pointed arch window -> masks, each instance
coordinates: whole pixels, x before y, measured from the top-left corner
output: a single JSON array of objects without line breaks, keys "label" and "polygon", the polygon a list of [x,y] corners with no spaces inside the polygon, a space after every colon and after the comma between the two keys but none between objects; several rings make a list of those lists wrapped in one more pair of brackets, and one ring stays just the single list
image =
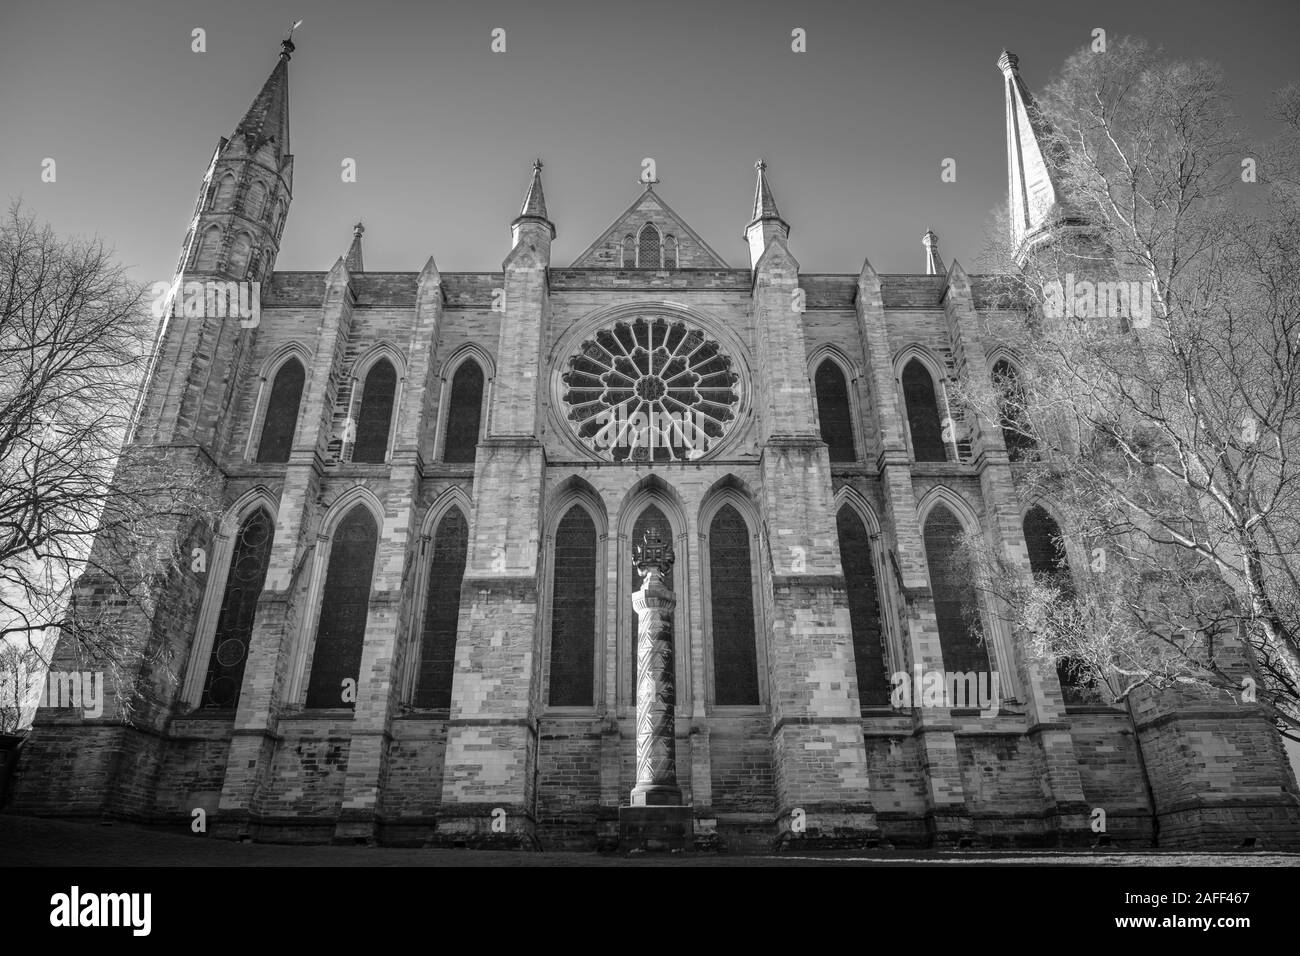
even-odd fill
[{"label": "pointed arch window", "polygon": [[760,703],[750,533],[747,522],[732,504],[724,504],[710,520],[708,537],[714,700],[717,705],[756,705]]},{"label": "pointed arch window", "polygon": [[978,606],[972,572],[959,549],[963,528],[957,517],[945,505],[938,505],[930,513],[924,525],[924,543],[945,671],[989,673],[991,669],[987,645],[981,642],[978,628],[967,618],[967,610]]},{"label": "pointed arch window", "polygon": [[943,436],[940,409],[936,393],[935,382],[926,366],[919,359],[913,358],[904,367],[902,375],[902,386],[911,436],[914,461],[920,462],[943,462],[949,460]]},{"label": "pointed arch window", "polygon": [[288,461],[296,429],[305,377],[304,367],[296,358],[290,358],[281,365],[274,378],[267,405],[258,447],[257,462],[282,463]]},{"label": "pointed arch window", "polygon": [[443,460],[449,463],[473,463],[476,459],[476,451],[480,436],[483,399],[484,377],[480,364],[472,359],[467,359],[460,365],[452,379],[446,425]]},{"label": "pointed arch window", "polygon": [[657,270],[662,268],[662,246],[659,230],[652,224],[646,223],[640,231],[638,239],[638,267],[642,269],[652,269]]},{"label": "pointed arch window", "polygon": [[355,505],[338,526],[333,536],[324,586],[306,701],[307,708],[355,707],[355,701],[344,699],[344,681],[359,679],[378,532],[374,517],[364,505]]},{"label": "pointed arch window", "polygon": [[194,267],[196,271],[215,271],[221,248],[223,235],[220,225],[210,225],[203,233],[195,257],[195,263]]},{"label": "pointed arch window", "polygon": [[[1059,589],[1065,599],[1072,599],[1075,593],[1073,578],[1064,549],[1064,544],[1058,522],[1040,505],[1036,505],[1025,514],[1022,525],[1031,571],[1035,577]],[[1078,660],[1063,656],[1056,661],[1057,674],[1065,703],[1080,703],[1089,699],[1094,682]]]},{"label": "pointed arch window", "polygon": [[665,238],[664,245],[664,267],[670,269],[674,269],[678,268],[678,243],[675,235],[669,235]]},{"label": "pointed arch window", "polygon": [[880,602],[869,534],[860,516],[850,505],[843,505],[837,513],[837,531],[848,599],[860,704],[864,708],[889,705],[890,700],[890,685],[886,670]]},{"label": "pointed arch window", "polygon": [[439,522],[433,539],[421,640],[421,655],[414,702],[415,707],[446,709],[450,707],[461,588],[466,562],[468,539],[468,523],[461,509],[453,505]]},{"label": "pointed arch window", "polygon": [[627,234],[623,240],[620,249],[620,264],[622,268],[630,269],[635,267],[636,261],[636,243],[634,238],[631,234]]},{"label": "pointed arch window", "polygon": [[237,187],[236,178],[228,172],[219,181],[214,195],[213,206],[214,210],[224,210],[230,208],[233,203]]},{"label": "pointed arch window", "polygon": [[999,396],[999,410],[1004,443],[1011,461],[1023,461],[1032,457],[1037,448],[1035,440],[1028,432],[1025,391],[1017,369],[1007,359],[1001,359],[993,366],[993,381]]},{"label": "pointed arch window", "polygon": [[260,221],[264,212],[267,194],[266,187],[259,181],[255,181],[248,189],[244,202],[245,216],[250,219]]},{"label": "pointed arch window", "polygon": [[827,443],[831,462],[852,462],[857,460],[851,404],[845,377],[839,365],[828,357],[820,363],[814,376],[814,380],[821,434],[822,439]]},{"label": "pointed arch window", "polygon": [[230,274],[240,280],[245,277],[251,257],[253,241],[251,235],[246,232],[240,232],[236,237],[231,249],[228,264]]},{"label": "pointed arch window", "polygon": [[357,416],[355,438],[351,460],[358,463],[383,463],[387,457],[397,378],[395,369],[389,360],[381,358],[371,366],[363,382],[360,410]]},{"label": "pointed arch window", "polygon": [[234,709],[237,703],[250,648],[257,602],[265,583],[274,531],[274,521],[265,508],[259,508],[246,518],[237,533],[226,579],[200,706],[206,709]]},{"label": "pointed arch window", "polygon": [[597,528],[586,508],[575,504],[567,512],[557,528],[554,539],[549,690],[548,701],[551,706],[592,706],[594,698],[597,585]]}]

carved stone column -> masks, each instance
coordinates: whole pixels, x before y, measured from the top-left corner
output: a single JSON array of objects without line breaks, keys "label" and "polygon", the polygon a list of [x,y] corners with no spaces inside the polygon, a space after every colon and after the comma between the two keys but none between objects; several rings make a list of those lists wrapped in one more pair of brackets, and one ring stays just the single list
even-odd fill
[{"label": "carved stone column", "polygon": [[677,597],[664,580],[671,571],[675,558],[670,542],[663,541],[656,530],[652,529],[645,534],[641,544],[634,546],[633,567],[645,578],[642,587],[633,597],[633,606],[638,616],[637,686],[637,777],[631,796],[631,806],[681,806],[681,793],[676,776],[673,617]]}]

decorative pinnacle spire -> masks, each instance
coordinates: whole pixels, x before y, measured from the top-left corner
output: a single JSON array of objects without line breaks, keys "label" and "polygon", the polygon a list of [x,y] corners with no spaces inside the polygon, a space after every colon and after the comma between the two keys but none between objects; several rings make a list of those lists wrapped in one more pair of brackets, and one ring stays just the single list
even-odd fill
[{"label": "decorative pinnacle spire", "polygon": [[549,227],[553,239],[556,234],[555,227],[548,217],[541,180],[541,171],[544,165],[538,157],[534,162],[532,179],[520,211],[520,215],[512,222],[512,227],[518,224],[522,220],[530,220],[540,222]]},{"label": "decorative pinnacle spire", "polygon": [[766,176],[767,162],[761,158],[754,165],[758,173],[753,214],[753,220],[758,221],[763,219],[780,218],[771,189]]},{"label": "decorative pinnacle spire", "polygon": [[761,157],[754,165],[757,172],[756,188],[751,227],[757,223],[765,221],[774,221],[780,223],[788,234],[789,226],[781,217],[777,208],[771,188],[766,175],[767,163]]},{"label": "decorative pinnacle spire", "polygon": [[365,229],[363,223],[359,222],[354,225],[353,239],[344,263],[349,273],[355,273],[364,272],[362,252],[362,239]]},{"label": "decorative pinnacle spire", "polygon": [[939,251],[938,236],[932,229],[928,229],[922,238],[922,244],[926,251],[926,275],[938,275],[946,273]]}]

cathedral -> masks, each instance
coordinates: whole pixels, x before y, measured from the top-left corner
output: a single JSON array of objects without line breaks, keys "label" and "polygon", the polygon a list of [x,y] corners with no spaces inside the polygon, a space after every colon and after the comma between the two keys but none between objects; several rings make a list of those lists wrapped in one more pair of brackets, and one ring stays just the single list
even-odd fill
[{"label": "cathedral", "polygon": [[[992,280],[943,262],[935,233],[924,232],[914,274],[805,274],[765,162],[757,162],[753,210],[737,210],[750,261],[727,263],[649,182],[571,264],[551,260],[561,210],[547,209],[542,162],[534,164],[499,272],[366,270],[362,225],[328,272],[274,270],[292,194],[287,39],[269,78],[207,167],[177,271],[184,279],[257,292],[257,319],[166,308],[129,441],[178,456],[208,475],[225,512],[217,527],[175,531],[207,559],[169,581],[157,622],[141,621],[140,643],[168,642],[176,679],[145,675],[149,692],[128,723],[110,692],[98,717],[55,705],[38,710],[7,809],[14,813],[136,821],[255,841],[593,850],[618,846],[620,812],[636,782],[639,543],[657,541],[672,554],[661,583],[676,599],[670,618],[676,780],[694,848],[1095,846],[1300,847],[1300,794],[1264,709],[1182,692],[1138,695],[1126,706],[1091,699],[1067,671],[1030,657],[955,559],[959,537],[976,530],[1022,573],[1077,573],[1087,560],[1059,535],[1051,504],[1017,493],[1024,444],[949,407],[954,382],[1015,372],[1023,312]],[[1024,250],[1052,240],[1057,187],[1037,114],[1013,53],[1002,53],[1012,233]],[[86,576],[75,599],[108,605],[107,586]],[[920,692],[933,671],[952,693]],[[75,665],[61,644],[53,667]]]}]

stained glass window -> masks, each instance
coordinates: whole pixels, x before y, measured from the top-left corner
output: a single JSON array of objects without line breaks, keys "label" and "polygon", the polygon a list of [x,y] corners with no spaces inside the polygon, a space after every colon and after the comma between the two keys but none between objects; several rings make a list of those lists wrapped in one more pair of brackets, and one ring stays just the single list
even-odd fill
[{"label": "stained glass window", "polygon": [[638,264],[639,268],[657,270],[661,268],[661,246],[660,235],[657,229],[651,224],[646,224],[639,233],[638,239],[639,243]]},{"label": "stained glass window", "polygon": [[839,366],[828,358],[819,365],[814,377],[821,436],[829,447],[829,456],[831,462],[854,462],[857,457],[854,439],[851,404],[844,375]]},{"label": "stained glass window", "polygon": [[291,358],[281,365],[275,376],[267,403],[261,436],[258,446],[257,461],[277,463],[288,461],[296,428],[305,376],[304,368],[299,361]]},{"label": "stained glass window", "polygon": [[863,707],[887,705],[890,700],[890,686],[886,670],[878,591],[868,532],[860,517],[850,506],[843,506],[837,514],[837,529],[848,600],[860,702]]},{"label": "stained glass window", "polygon": [[[1074,587],[1069,565],[1061,544],[1061,531],[1055,519],[1041,506],[1035,506],[1026,513],[1022,526],[1032,574],[1061,590],[1064,598],[1074,597]],[[1057,673],[1065,703],[1080,703],[1090,698],[1089,690],[1095,683],[1080,661],[1067,657],[1057,659]]]},{"label": "stained glass window", "polygon": [[392,364],[386,359],[380,359],[371,368],[366,376],[362,390],[361,405],[356,424],[356,437],[351,461],[363,463],[383,463],[387,457],[389,437],[396,385],[396,372]]},{"label": "stained glass window", "polygon": [[925,524],[924,539],[945,671],[990,673],[990,660],[987,646],[979,641],[979,635],[967,616],[967,609],[975,610],[976,602],[972,571],[959,550],[962,526],[950,510],[941,505],[931,512]]},{"label": "stained glass window", "polygon": [[756,637],[751,565],[750,532],[743,518],[731,504],[725,504],[714,515],[709,528],[709,552],[714,684],[714,702],[720,705],[755,705],[760,703],[758,682]]},{"label": "stained glass window", "polygon": [[920,462],[942,462],[949,459],[942,435],[941,418],[933,379],[924,364],[916,359],[907,362],[902,375],[902,385],[912,441],[914,460]]},{"label": "stained glass window", "polygon": [[453,506],[440,520],[433,540],[421,643],[421,656],[414,705],[423,708],[450,708],[462,579],[465,571],[468,537],[468,523],[460,509]]},{"label": "stained glass window", "polygon": [[699,459],[722,440],[737,417],[740,378],[720,346],[701,331],[662,315],[618,322],[597,332],[570,357],[563,379],[568,422],[578,440],[600,456],[613,461],[675,461]]},{"label": "stained glass window", "polygon": [[323,591],[306,704],[308,708],[354,707],[354,700],[344,699],[344,680],[358,681],[369,603],[378,532],[375,519],[366,507],[358,504],[347,514],[334,533]]},{"label": "stained glass window", "polygon": [[1000,395],[1001,424],[1005,446],[1011,461],[1020,461],[1029,458],[1037,447],[1032,435],[1027,434],[1024,390],[1016,369],[1006,359],[997,361],[993,369],[994,384]]},{"label": "stained glass window", "polygon": [[452,380],[446,426],[443,460],[450,463],[471,463],[475,461],[480,432],[484,378],[479,364],[471,359],[464,362],[459,366]]},{"label": "stained glass window", "polygon": [[554,706],[589,706],[593,705],[596,617],[597,534],[593,519],[583,507],[576,505],[571,507],[559,524],[555,535],[551,627],[549,703]]},{"label": "stained glass window", "polygon": [[201,703],[202,708],[234,709],[237,704],[249,650],[258,598],[264,586],[274,532],[274,523],[266,510],[259,508],[243,522],[235,538],[214,638]]}]

